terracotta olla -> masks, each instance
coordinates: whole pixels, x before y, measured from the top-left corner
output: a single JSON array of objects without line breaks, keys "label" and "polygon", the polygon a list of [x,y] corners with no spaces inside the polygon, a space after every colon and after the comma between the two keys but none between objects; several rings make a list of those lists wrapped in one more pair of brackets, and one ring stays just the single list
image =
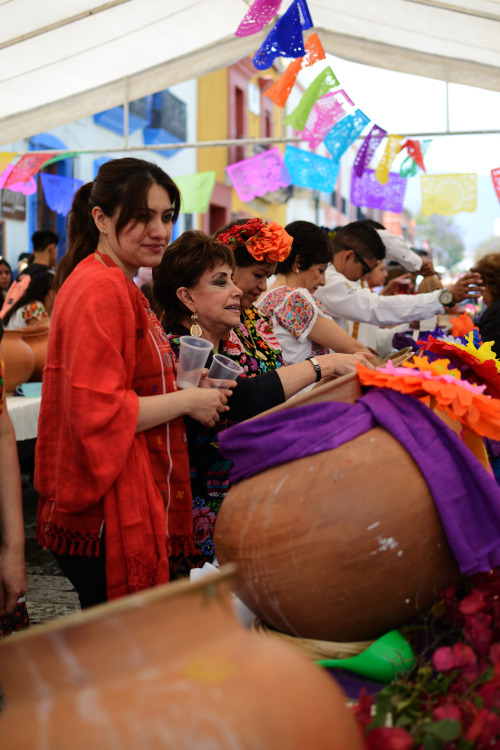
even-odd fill
[{"label": "terracotta olla", "polygon": [[21,329],[23,339],[33,351],[35,363],[34,371],[29,379],[31,381],[41,381],[46,359],[49,330],[48,324],[43,324],[39,326],[28,326]]},{"label": "terracotta olla", "polygon": [[35,358],[32,350],[23,339],[21,330],[5,330],[1,342],[2,355],[5,363],[4,380],[4,385],[6,393],[11,393],[20,385],[24,382],[28,381],[34,371],[35,363]]},{"label": "terracotta olla", "polygon": [[0,715],[0,735],[5,744],[23,750],[45,747],[61,750],[143,750],[168,749],[253,750],[301,750],[305,747],[328,750],[361,750],[362,744],[357,726],[345,704],[345,697],[331,677],[290,647],[245,630],[234,617],[230,598],[228,572],[222,572],[197,583],[177,582],[90,609],[4,640],[0,645],[0,681],[5,693],[5,709]]},{"label": "terracotta olla", "polygon": [[[444,534],[429,490],[417,466],[404,448],[383,428],[375,428],[335,449],[272,468],[240,482],[230,490],[219,511],[214,536],[216,556],[220,563],[231,561],[237,565],[236,593],[264,622],[287,634],[316,639],[346,642],[370,640],[409,621],[418,612],[430,609],[438,591],[459,578],[459,571]],[[276,409],[330,399],[354,402],[361,391],[354,374],[325,385]]]}]

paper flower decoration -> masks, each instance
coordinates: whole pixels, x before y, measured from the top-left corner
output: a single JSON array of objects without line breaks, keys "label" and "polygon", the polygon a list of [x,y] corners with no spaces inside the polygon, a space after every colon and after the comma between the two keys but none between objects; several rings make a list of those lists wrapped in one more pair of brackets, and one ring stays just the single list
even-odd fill
[{"label": "paper flower decoration", "polygon": [[460,368],[462,376],[471,382],[486,385],[486,393],[496,398],[500,398],[500,364],[492,350],[492,342],[482,343],[478,347],[474,341],[474,330],[466,335],[467,344],[441,339],[436,339],[430,334],[425,342],[420,338],[417,344],[422,345],[422,349],[449,359]]},{"label": "paper flower decoration", "polygon": [[357,366],[358,375],[362,385],[382,387],[413,395],[423,402],[445,413],[453,420],[458,420],[478,435],[496,439],[500,433],[500,401],[483,394],[484,386],[478,386],[460,379],[460,372],[456,369],[449,369],[449,360],[443,359],[431,362],[426,356],[419,356],[399,367],[395,367],[390,360],[383,367],[372,370],[361,364]]},{"label": "paper flower decoration", "polygon": [[452,326],[452,335],[455,337],[465,337],[469,333],[474,330],[478,330],[470,317],[467,313],[461,313],[458,317],[450,318],[450,322]]}]

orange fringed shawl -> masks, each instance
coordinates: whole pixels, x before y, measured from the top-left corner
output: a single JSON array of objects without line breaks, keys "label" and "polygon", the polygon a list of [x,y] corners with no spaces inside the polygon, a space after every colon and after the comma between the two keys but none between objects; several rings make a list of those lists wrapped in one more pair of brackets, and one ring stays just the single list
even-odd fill
[{"label": "orange fringed shawl", "polygon": [[56,552],[92,556],[99,555],[103,528],[105,523],[106,568],[109,599],[169,581],[169,555],[179,558],[193,554],[192,507],[185,428],[181,418],[137,434],[138,397],[176,391],[172,352],[164,333],[141,292],[106,255],[101,257],[105,265],[92,255],[81,262],[66,281],[57,298],[51,322],[46,366],[43,377],[42,401],[36,452],[35,482],[40,498],[36,536],[41,545]]}]

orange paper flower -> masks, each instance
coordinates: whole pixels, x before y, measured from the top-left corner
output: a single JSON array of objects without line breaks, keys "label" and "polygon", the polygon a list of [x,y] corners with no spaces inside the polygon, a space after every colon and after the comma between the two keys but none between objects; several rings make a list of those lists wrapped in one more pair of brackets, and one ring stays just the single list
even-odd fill
[{"label": "orange paper flower", "polygon": [[467,313],[461,313],[458,317],[450,318],[450,322],[452,326],[452,336],[457,337],[463,337],[475,329],[478,330],[470,317]]},{"label": "orange paper flower", "polygon": [[287,233],[283,227],[275,222],[271,222],[266,226],[264,225],[259,233],[250,238],[245,244],[248,251],[257,262],[281,262],[287,258],[289,254],[293,240],[292,236]]},{"label": "orange paper flower", "polygon": [[[413,395],[428,405],[432,402],[436,409],[443,411],[453,420],[458,420],[477,434],[488,438],[497,439],[500,434],[500,400],[482,394],[482,388],[458,379],[456,376],[457,370],[452,370],[435,375],[437,362],[429,362],[426,357],[419,357],[419,367],[414,369],[410,363],[407,367],[394,367],[389,360],[383,368],[371,369],[358,363],[357,369],[360,382],[364,385],[382,387]],[[440,368],[450,361],[440,360]]]}]

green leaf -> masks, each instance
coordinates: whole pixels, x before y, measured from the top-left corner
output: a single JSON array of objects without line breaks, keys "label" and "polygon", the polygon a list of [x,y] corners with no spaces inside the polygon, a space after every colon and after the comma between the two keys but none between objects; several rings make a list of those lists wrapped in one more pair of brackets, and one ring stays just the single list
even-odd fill
[{"label": "green leaf", "polygon": [[459,738],[462,730],[460,722],[452,719],[445,719],[437,722],[427,722],[422,725],[422,730],[426,735],[434,737],[446,744]]},{"label": "green leaf", "polygon": [[426,750],[443,750],[444,745],[443,745],[442,741],[435,737],[431,735],[427,735],[423,740],[422,747]]}]

